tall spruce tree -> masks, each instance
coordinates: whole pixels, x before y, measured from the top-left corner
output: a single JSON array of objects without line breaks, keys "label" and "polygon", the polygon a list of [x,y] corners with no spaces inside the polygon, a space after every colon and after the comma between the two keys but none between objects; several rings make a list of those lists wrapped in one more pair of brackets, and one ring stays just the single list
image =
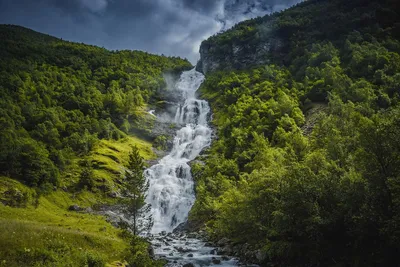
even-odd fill
[{"label": "tall spruce tree", "polygon": [[151,206],[150,204],[146,204],[145,200],[147,191],[149,187],[149,184],[145,177],[143,173],[144,166],[144,162],[143,158],[139,155],[139,150],[136,146],[132,146],[132,150],[129,155],[129,159],[125,170],[126,192],[127,201],[126,202],[126,210],[128,215],[132,221],[132,224],[128,226],[132,231],[134,235],[150,230],[153,224],[153,220],[151,215],[149,213]]}]

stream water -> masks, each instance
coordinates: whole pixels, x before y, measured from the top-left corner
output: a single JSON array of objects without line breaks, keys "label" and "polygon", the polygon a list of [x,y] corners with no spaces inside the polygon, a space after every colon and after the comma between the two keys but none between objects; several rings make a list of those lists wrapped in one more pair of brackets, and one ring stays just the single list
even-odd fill
[{"label": "stream water", "polygon": [[151,230],[152,242],[156,256],[169,260],[168,266],[237,266],[237,260],[221,255],[216,255],[216,250],[202,241],[190,235],[172,232],[177,226],[187,220],[188,214],[194,203],[195,199],[194,184],[191,173],[189,162],[195,159],[203,149],[210,145],[212,132],[208,124],[210,109],[207,102],[196,98],[196,92],[204,80],[204,76],[193,69],[183,73],[175,86],[175,90],[182,96],[182,102],[178,104],[175,116],[175,123],[181,127],[176,134],[171,152],[163,158],[155,165],[145,170],[145,174],[150,184],[146,202],[152,205],[151,212],[155,223]]}]

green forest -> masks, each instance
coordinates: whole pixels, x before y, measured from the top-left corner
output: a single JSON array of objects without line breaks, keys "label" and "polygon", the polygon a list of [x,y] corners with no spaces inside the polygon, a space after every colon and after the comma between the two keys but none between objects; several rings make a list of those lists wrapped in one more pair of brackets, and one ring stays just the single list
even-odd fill
[{"label": "green forest", "polygon": [[145,105],[155,98],[156,94],[166,86],[162,74],[168,72],[176,74],[191,67],[190,62],[177,58],[169,58],[136,51],[125,51],[111,52],[98,47],[64,41],[15,26],[0,26],[0,70],[0,94],[1,140],[0,173],[23,180],[27,185],[42,188],[52,185],[57,186],[59,182],[59,174],[72,156],[88,154],[98,139],[110,139],[119,140],[129,132],[131,125],[138,116]]},{"label": "green forest", "polygon": [[214,59],[222,59],[231,48],[230,43],[239,43],[251,53],[260,41],[265,27],[285,41],[280,50],[268,55],[269,64],[259,66],[245,65],[223,62],[218,70],[207,74],[207,79],[201,88],[202,96],[211,102],[214,116],[213,123],[218,137],[203,157],[205,164],[194,164],[193,171],[197,184],[197,200],[189,218],[198,224],[206,223],[207,230],[216,241],[225,236],[239,244],[247,244],[261,250],[265,254],[263,266],[399,266],[400,236],[400,26],[398,1],[326,1],[305,1],[283,12],[241,23],[224,33],[209,38],[203,44],[213,49]]}]

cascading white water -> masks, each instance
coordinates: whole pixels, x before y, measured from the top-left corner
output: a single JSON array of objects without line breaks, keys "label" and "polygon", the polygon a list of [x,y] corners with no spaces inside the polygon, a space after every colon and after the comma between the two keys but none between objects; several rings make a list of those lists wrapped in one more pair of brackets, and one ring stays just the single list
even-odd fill
[{"label": "cascading white water", "polygon": [[151,232],[155,234],[163,231],[170,232],[178,225],[186,220],[189,212],[195,200],[194,185],[191,175],[190,167],[187,163],[196,158],[203,149],[211,144],[211,130],[207,124],[207,118],[210,112],[209,104],[203,100],[196,99],[195,95],[196,91],[200,86],[204,79],[203,75],[193,69],[182,74],[176,86],[176,90],[182,94],[184,101],[177,109],[175,117],[175,123],[182,125],[181,129],[177,131],[172,150],[169,154],[160,160],[158,164],[146,169],[145,174],[149,182],[149,188],[146,202],[152,205],[151,211],[154,221],[154,225]]},{"label": "cascading white water", "polygon": [[152,205],[151,212],[154,220],[154,224],[151,230],[151,241],[156,257],[168,260],[167,267],[196,266],[211,266],[230,267],[238,265],[238,260],[226,255],[216,255],[218,250],[200,238],[181,232],[173,233],[174,228],[187,220],[188,214],[195,200],[194,187],[189,162],[197,157],[201,151],[211,143],[211,130],[206,122],[210,114],[209,104],[203,100],[195,99],[196,91],[204,80],[204,76],[193,69],[182,74],[175,88],[181,95],[184,101],[179,104],[175,114],[174,122],[181,127],[176,133],[171,152],[159,161],[160,162],[144,171],[149,183],[149,188],[146,202]]}]

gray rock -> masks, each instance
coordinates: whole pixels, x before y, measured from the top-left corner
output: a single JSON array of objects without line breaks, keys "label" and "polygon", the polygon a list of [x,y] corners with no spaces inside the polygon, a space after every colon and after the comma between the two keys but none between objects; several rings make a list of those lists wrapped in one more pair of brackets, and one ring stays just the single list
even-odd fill
[{"label": "gray rock", "polygon": [[217,253],[219,255],[232,255],[234,254],[234,250],[233,249],[230,245],[227,245],[225,246],[221,248],[220,247]]},{"label": "gray rock", "polygon": [[275,18],[271,18],[258,25],[257,33],[254,35],[255,42],[251,44],[244,44],[238,41],[232,39],[229,44],[222,46],[216,43],[212,38],[202,43],[200,49],[200,59],[195,69],[205,74],[219,70],[242,69],[257,65],[262,65],[270,62],[271,55],[276,54],[281,52],[284,45],[284,40],[281,40],[274,31]]},{"label": "gray rock", "polygon": [[229,243],[231,241],[227,238],[224,238],[220,239],[217,243],[218,246],[223,246]]},{"label": "gray rock", "polygon": [[89,208],[86,208],[85,212],[89,213],[93,213],[93,209],[91,207],[87,207]]},{"label": "gray rock", "polygon": [[240,244],[235,245],[232,249],[232,254],[236,256],[237,256],[241,253],[242,249],[242,245]]},{"label": "gray rock", "polygon": [[258,250],[255,254],[256,259],[260,262],[266,261],[265,260],[267,257],[266,253],[261,250]]},{"label": "gray rock", "polygon": [[192,250],[187,248],[178,247],[174,247],[175,249],[176,250],[181,253],[185,253],[192,252]]},{"label": "gray rock", "polygon": [[221,264],[221,260],[214,257],[212,259],[212,263],[215,264]]},{"label": "gray rock", "polygon": [[150,244],[148,247],[148,253],[150,257],[154,259],[155,257],[154,249]]},{"label": "gray rock", "polygon": [[246,252],[249,248],[249,244],[247,243],[243,244],[243,245],[241,249],[242,252]]},{"label": "gray rock", "polygon": [[198,234],[196,233],[191,233],[186,236],[189,238],[198,238]]},{"label": "gray rock", "polygon": [[79,206],[75,204],[73,205],[72,205],[67,209],[70,211],[83,211],[84,209]]},{"label": "gray rock", "polygon": [[110,198],[118,198],[119,196],[117,192],[109,192],[108,195]]},{"label": "gray rock", "polygon": [[191,253],[186,256],[191,257],[195,256]]},{"label": "gray rock", "polygon": [[182,266],[184,267],[195,267],[194,264],[190,263],[187,263]]}]

